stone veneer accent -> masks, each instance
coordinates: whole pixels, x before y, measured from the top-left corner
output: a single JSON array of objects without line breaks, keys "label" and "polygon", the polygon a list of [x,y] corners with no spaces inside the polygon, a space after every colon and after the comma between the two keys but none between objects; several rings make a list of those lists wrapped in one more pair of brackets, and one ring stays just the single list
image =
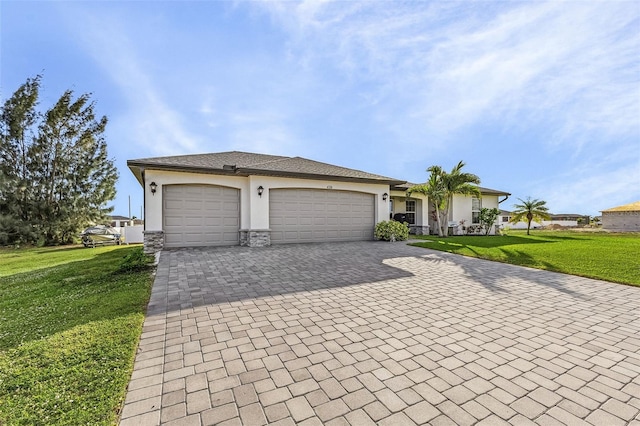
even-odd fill
[{"label": "stone veneer accent", "polygon": [[410,234],[419,235],[429,235],[430,231],[429,233],[430,228],[427,224],[427,226],[409,225],[410,230]]},{"label": "stone veneer accent", "polygon": [[271,245],[270,234],[270,230],[240,230],[240,246],[257,247],[265,247]]},{"label": "stone veneer accent", "polygon": [[145,254],[154,254],[162,250],[164,246],[164,233],[161,229],[160,231],[143,231],[144,239],[144,246],[143,250]]}]

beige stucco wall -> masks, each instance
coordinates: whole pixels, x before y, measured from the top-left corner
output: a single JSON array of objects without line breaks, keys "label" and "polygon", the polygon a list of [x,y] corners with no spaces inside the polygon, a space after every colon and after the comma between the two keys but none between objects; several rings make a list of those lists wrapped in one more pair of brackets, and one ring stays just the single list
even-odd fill
[{"label": "beige stucco wall", "polygon": [[[246,177],[180,172],[145,170],[145,223],[147,231],[157,231],[162,230],[162,186],[176,184],[205,184],[225,186],[240,189],[240,228],[247,230],[269,230],[269,193],[270,189],[291,188],[328,189],[361,192],[375,195],[375,219],[376,223],[388,218],[389,207],[388,202],[382,199],[382,194],[389,193],[389,186],[382,184],[374,184],[320,180],[312,180],[263,176],[252,176]],[[148,184],[153,181],[158,185],[156,193],[152,194]],[[258,194],[258,186],[265,188],[261,198]]]},{"label": "beige stucco wall", "polygon": [[[458,223],[462,220],[464,220],[466,225],[472,224],[472,196],[454,195],[452,208],[450,211],[450,220]],[[499,208],[499,197],[494,195],[483,195],[481,198],[481,208]],[[496,224],[500,223],[498,217]]]},{"label": "beige stucco wall", "polygon": [[[454,195],[452,205],[449,212],[449,221],[458,223],[463,219],[466,225],[470,225],[472,220],[472,196]],[[426,196],[421,194],[413,193],[410,198],[418,200],[417,204],[416,225],[428,226],[430,218],[429,204]],[[409,198],[404,191],[392,191],[391,195],[394,201],[394,213],[405,213],[405,201]],[[499,208],[499,197],[492,195],[486,195],[482,197],[482,207],[491,208]],[[498,218],[496,224],[500,223]]]},{"label": "beige stucco wall", "polygon": [[602,212],[602,228],[609,231],[618,232],[640,232],[640,211],[629,211],[627,212]]},{"label": "beige stucco wall", "polygon": [[[415,193],[411,194],[411,197],[407,197],[406,191],[391,191],[390,196],[393,200],[394,206],[393,213],[406,213],[406,200],[409,199],[416,200],[416,226],[429,226],[428,200],[427,197],[421,194]],[[387,220],[389,217],[389,206],[387,206]]]}]

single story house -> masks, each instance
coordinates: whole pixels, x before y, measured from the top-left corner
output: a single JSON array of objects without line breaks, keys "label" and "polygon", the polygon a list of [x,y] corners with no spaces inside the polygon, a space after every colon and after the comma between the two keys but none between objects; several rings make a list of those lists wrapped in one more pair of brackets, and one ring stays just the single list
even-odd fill
[{"label": "single story house", "polygon": [[616,207],[601,211],[602,215],[601,219],[602,223],[602,229],[615,232],[640,232],[640,200],[632,203]]},{"label": "single story house", "polygon": [[[145,228],[144,235],[145,251],[152,252],[166,248],[197,246],[240,245],[255,247],[286,243],[372,240],[375,224],[388,218],[395,212],[407,212],[415,233],[427,233],[429,228],[430,209],[428,200],[419,194],[406,197],[407,182],[401,180],[297,157],[278,156],[233,151],[217,153],[148,158],[130,160],[126,163],[144,189]],[[482,200],[456,196],[450,215],[452,221],[466,220],[471,222],[481,207],[498,207],[498,197],[508,193],[481,188],[483,195]]]},{"label": "single story house", "polygon": [[119,215],[112,215],[108,216],[110,221],[109,223],[111,227],[115,227],[117,228],[129,226],[139,225],[143,225],[143,221],[140,219],[131,219],[131,218]]},{"label": "single story house", "polygon": [[[550,214],[550,220],[544,220],[540,223],[533,221],[531,223],[531,228],[535,229],[548,226],[557,225],[564,227],[577,227],[581,225],[589,225],[589,215],[571,214]],[[512,212],[501,210],[499,221],[500,226],[504,228],[517,229],[526,229],[527,225],[526,221],[522,221],[515,223],[510,223]]]}]

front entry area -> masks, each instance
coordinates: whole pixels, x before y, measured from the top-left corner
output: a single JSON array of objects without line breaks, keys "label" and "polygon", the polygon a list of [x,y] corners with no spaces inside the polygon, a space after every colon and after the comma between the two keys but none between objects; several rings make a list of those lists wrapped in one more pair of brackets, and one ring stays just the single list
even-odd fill
[{"label": "front entry area", "polygon": [[227,246],[239,244],[240,211],[240,191],[234,188],[212,185],[164,185],[163,190],[163,215],[164,247],[169,248],[197,246]]},{"label": "front entry area", "polygon": [[297,243],[372,240],[375,221],[374,195],[352,191],[343,191],[324,189],[272,189],[270,193],[269,220],[271,232],[271,243],[275,244],[284,243]]}]

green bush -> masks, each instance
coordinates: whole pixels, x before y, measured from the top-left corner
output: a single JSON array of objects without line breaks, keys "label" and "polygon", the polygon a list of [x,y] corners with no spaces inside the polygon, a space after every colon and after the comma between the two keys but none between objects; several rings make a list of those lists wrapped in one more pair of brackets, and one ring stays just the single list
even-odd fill
[{"label": "green bush", "polygon": [[387,221],[383,221],[376,224],[374,234],[375,238],[379,240],[392,241],[403,241],[408,239],[409,232],[409,228],[406,222],[402,223],[394,220]]},{"label": "green bush", "polygon": [[136,248],[136,250],[124,257],[124,259],[118,268],[117,273],[125,273],[141,271],[148,269],[153,267],[154,261],[154,256],[145,254],[142,247]]}]

